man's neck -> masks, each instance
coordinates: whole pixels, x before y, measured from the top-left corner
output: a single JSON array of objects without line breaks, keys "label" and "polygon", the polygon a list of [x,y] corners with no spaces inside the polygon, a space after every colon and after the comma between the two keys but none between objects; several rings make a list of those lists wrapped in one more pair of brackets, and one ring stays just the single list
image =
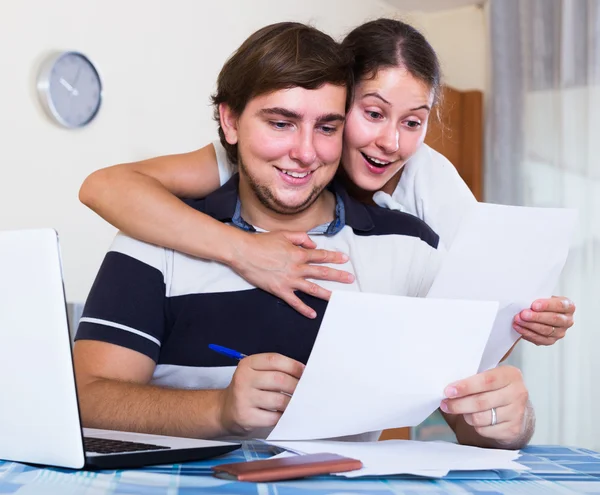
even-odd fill
[{"label": "man's neck", "polygon": [[278,231],[283,230],[303,232],[308,232],[317,226],[332,222],[335,217],[336,200],[334,194],[325,189],[314,202],[305,210],[296,214],[282,214],[274,211],[261,203],[244,179],[240,176],[239,195],[241,203],[241,213],[244,220],[255,227],[267,231]]}]

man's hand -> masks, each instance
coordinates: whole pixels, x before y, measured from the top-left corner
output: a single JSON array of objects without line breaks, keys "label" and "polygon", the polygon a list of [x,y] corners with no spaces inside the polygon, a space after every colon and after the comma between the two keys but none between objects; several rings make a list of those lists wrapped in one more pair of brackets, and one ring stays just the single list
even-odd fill
[{"label": "man's hand", "polygon": [[524,339],[537,345],[552,345],[565,336],[567,331],[574,324],[573,317],[575,310],[575,304],[567,298],[554,296],[549,299],[543,299],[537,300],[532,303],[531,308],[522,311],[513,318],[513,327]]},{"label": "man's hand", "polygon": [[[471,426],[478,435],[493,442],[479,442],[466,432],[462,432],[465,438],[461,439],[457,422],[453,422],[459,441],[482,446],[495,446],[509,448],[520,448],[528,442],[533,432],[533,411],[528,401],[528,392],[519,369],[511,366],[501,366],[473,376],[450,385],[444,391],[447,398],[440,405],[442,412],[453,415],[462,415],[466,424]],[[493,416],[492,409],[494,407],[496,423],[492,425]]]},{"label": "man's hand", "polygon": [[252,355],[240,361],[229,386],[223,391],[220,407],[220,420],[223,428],[234,435],[240,435],[257,428],[275,426],[282,414],[286,408],[304,369],[304,364],[280,354],[272,353],[265,353]]}]

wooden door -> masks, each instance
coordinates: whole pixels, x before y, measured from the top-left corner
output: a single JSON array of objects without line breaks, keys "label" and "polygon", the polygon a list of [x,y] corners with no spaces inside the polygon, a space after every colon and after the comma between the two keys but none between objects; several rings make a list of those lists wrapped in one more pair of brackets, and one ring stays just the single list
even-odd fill
[{"label": "wooden door", "polygon": [[[439,122],[433,114],[430,118],[429,128],[425,142],[434,149],[447,157],[456,168],[477,199],[481,202],[483,194],[483,96],[481,91],[459,91],[446,86],[443,90],[443,96]],[[410,439],[410,428],[385,429],[379,440],[394,439]]]},{"label": "wooden door", "polygon": [[441,122],[431,116],[427,137],[424,141],[434,149],[447,157],[456,168],[477,199],[481,202],[483,195],[483,95],[481,91],[460,91],[444,86],[442,104],[440,108]]}]

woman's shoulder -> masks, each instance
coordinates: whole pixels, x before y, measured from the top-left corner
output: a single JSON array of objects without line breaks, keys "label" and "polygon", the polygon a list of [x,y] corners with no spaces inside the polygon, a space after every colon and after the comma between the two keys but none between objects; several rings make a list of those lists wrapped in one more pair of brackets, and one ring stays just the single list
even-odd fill
[{"label": "woman's shoulder", "polygon": [[424,202],[434,204],[445,203],[451,200],[461,200],[471,203],[476,200],[468,187],[452,163],[443,155],[424,143],[415,154],[406,164],[397,187],[393,195],[394,199],[402,204],[406,204],[407,210],[415,214],[419,213],[412,208],[422,207]]},{"label": "woman's shoulder", "polygon": [[418,181],[420,183],[430,182],[434,184],[444,182],[450,179],[462,186],[467,187],[454,165],[444,155],[424,143],[419,148],[413,157],[407,162],[401,179]]},{"label": "woman's shoulder", "polygon": [[213,141],[212,144],[214,149],[218,167],[220,184],[221,186],[228,182],[228,181],[237,171],[237,165],[233,164],[229,161],[227,157],[227,153],[221,141],[217,139],[218,140]]},{"label": "woman's shoulder", "polygon": [[392,196],[395,202],[399,203],[406,211],[419,217],[431,226],[440,236],[446,245],[450,245],[462,216],[477,201],[472,193],[452,163],[443,155],[424,143],[414,156],[407,162],[398,185]]}]

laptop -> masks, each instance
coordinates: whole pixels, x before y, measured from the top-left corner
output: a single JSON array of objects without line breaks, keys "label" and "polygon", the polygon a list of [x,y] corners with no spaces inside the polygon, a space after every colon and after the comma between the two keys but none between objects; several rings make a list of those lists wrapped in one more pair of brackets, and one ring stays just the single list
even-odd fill
[{"label": "laptop", "polygon": [[82,428],[79,411],[63,282],[60,253],[57,233],[51,229],[0,232],[0,391],[2,403],[0,407],[0,459],[25,463],[77,469],[117,469],[195,461],[224,454],[239,448],[241,444],[225,442]]}]

